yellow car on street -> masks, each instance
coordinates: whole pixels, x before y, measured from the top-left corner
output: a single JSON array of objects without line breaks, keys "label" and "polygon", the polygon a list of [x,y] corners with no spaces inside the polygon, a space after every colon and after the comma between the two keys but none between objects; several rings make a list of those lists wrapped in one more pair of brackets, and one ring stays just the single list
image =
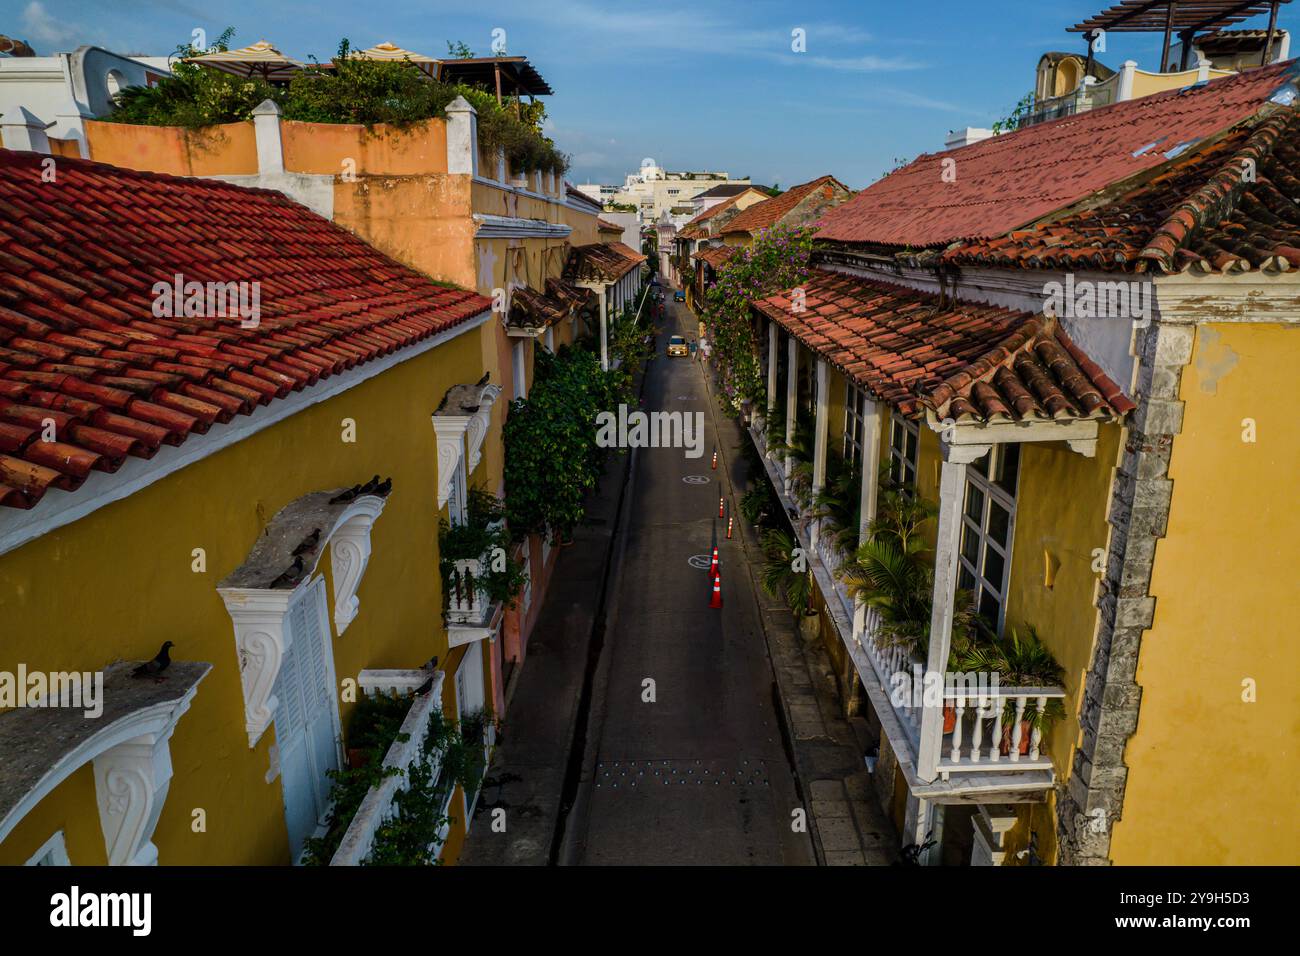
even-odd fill
[{"label": "yellow car on street", "polygon": [[667,347],[667,355],[670,357],[688,357],[689,353],[688,347],[684,338],[678,334],[670,337]]}]

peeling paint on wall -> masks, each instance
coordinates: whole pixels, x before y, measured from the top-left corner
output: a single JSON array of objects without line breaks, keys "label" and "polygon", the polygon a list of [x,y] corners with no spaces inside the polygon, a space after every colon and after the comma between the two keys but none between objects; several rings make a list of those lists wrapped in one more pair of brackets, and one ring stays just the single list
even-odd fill
[{"label": "peeling paint on wall", "polygon": [[1233,369],[1239,361],[1239,356],[1233,349],[1221,341],[1222,337],[1220,332],[1208,326],[1198,326],[1198,332],[1203,339],[1195,365],[1200,390],[1209,394],[1216,394],[1219,380]]}]

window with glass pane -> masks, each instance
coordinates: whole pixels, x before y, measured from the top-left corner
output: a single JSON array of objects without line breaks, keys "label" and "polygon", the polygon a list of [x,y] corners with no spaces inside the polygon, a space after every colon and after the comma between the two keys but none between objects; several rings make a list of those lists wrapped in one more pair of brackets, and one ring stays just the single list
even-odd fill
[{"label": "window with glass pane", "polygon": [[864,422],[862,417],[863,395],[857,388],[846,384],[845,417],[843,452],[846,461],[856,468],[861,456],[861,452],[864,435]]},{"label": "window with glass pane", "polygon": [[1015,495],[1019,458],[1019,444],[994,445],[989,454],[968,468],[963,509],[959,561],[958,587],[970,592],[978,612],[991,627],[1001,630],[1005,615],[1005,599],[1014,529]]},{"label": "window with glass pane", "polygon": [[896,415],[891,418],[890,455],[890,477],[892,482],[908,490],[915,488],[918,456],[919,436],[919,426]]}]

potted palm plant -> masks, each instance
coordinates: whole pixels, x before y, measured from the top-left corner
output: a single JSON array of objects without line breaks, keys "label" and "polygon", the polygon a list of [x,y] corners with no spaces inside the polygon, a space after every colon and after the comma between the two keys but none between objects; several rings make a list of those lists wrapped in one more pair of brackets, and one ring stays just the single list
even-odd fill
[{"label": "potted palm plant", "polygon": [[[1055,659],[1033,626],[1028,624],[1023,635],[1013,626],[1005,636],[999,637],[985,625],[980,625],[975,638],[957,651],[957,669],[998,674],[1000,684],[1012,687],[1051,687],[1063,684],[1064,669]],[[1020,716],[1021,734],[1019,754],[1028,754],[1033,730],[1045,733],[1054,721],[1064,716],[1064,708],[1060,698],[1050,698],[1043,709],[1034,701],[1029,702]],[[1016,720],[1016,701],[1009,697],[1004,704],[1002,737],[1000,747],[1002,755],[1009,755],[1014,737],[1014,727]]]},{"label": "potted palm plant", "polygon": [[768,595],[774,597],[784,595],[787,604],[796,617],[800,632],[806,641],[816,637],[819,629],[819,617],[813,606],[813,575],[807,557],[796,553],[801,547],[792,534],[784,529],[768,529],[762,536],[762,545],[765,557],[760,576],[760,584]]},{"label": "potted palm plant", "polygon": [[[865,540],[841,567],[838,574],[852,597],[861,597],[864,603],[878,613],[878,625],[873,638],[878,648],[902,646],[915,658],[928,652],[933,604],[933,571],[924,534],[925,526],[937,513],[933,504],[913,494],[907,494],[882,472],[880,508]],[[975,617],[970,595],[958,591],[955,601],[950,669],[958,651],[968,644]],[[944,706],[944,734],[953,732],[956,724],[956,708]]]}]

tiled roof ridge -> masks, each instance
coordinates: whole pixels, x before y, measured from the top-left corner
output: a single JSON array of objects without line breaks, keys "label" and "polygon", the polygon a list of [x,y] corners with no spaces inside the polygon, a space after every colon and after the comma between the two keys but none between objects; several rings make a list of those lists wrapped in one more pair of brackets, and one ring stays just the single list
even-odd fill
[{"label": "tiled roof ridge", "polygon": [[[1030,126],[956,149],[927,153],[871,184],[825,214],[816,238],[822,241],[918,248],[941,248],[960,240],[988,241],[1035,222],[1061,208],[1083,200],[1134,174],[1160,165],[1175,148],[1181,151],[1269,108],[1267,104],[1285,90],[1300,85],[1300,60],[1289,60],[1200,84],[1136,98]],[[956,177],[941,178],[940,164],[956,163],[962,172]]]},{"label": "tiled roof ridge", "polygon": [[1285,108],[1260,121],[1251,119],[1259,124],[1251,134],[1247,143],[1239,149],[1195,192],[1180,202],[1138,255],[1140,271],[1146,262],[1154,263],[1161,271],[1168,273],[1180,271],[1174,257],[1192,235],[1208,223],[1222,218],[1234,209],[1249,184],[1243,173],[1246,162],[1253,163],[1256,176],[1260,175],[1265,160],[1271,157],[1274,146],[1300,113]]}]

